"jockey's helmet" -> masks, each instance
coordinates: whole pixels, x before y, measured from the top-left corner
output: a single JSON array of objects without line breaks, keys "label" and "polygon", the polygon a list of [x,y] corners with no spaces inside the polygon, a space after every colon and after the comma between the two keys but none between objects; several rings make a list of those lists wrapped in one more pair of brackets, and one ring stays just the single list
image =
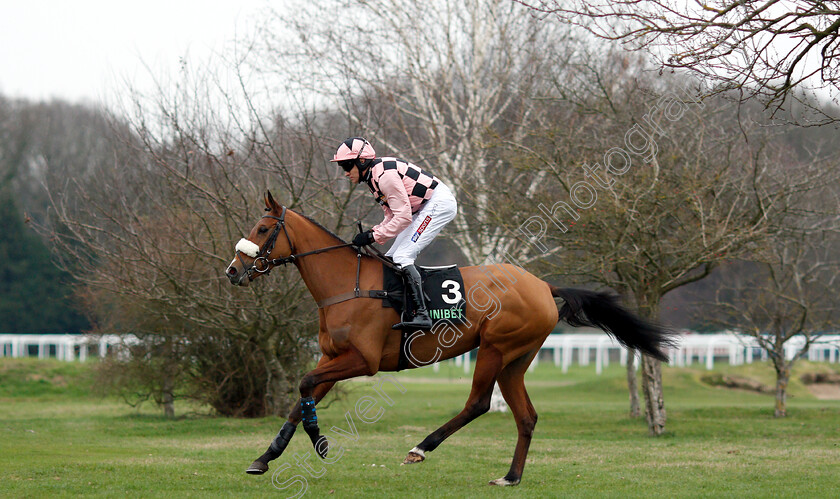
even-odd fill
[{"label": "jockey's helmet", "polygon": [[353,166],[357,164],[356,160],[361,159],[365,160],[374,159],[376,155],[374,148],[366,139],[359,137],[351,137],[342,142],[337,149],[333,158],[329,161],[338,163],[340,167],[346,171],[350,171]]}]

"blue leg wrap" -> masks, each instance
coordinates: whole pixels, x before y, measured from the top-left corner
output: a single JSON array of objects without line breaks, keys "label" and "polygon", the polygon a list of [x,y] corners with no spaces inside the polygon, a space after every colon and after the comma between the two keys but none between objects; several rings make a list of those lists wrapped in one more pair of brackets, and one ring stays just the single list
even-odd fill
[{"label": "blue leg wrap", "polygon": [[328,444],[325,437],[321,436],[318,424],[315,406],[315,402],[313,397],[301,398],[301,417],[303,428],[309,436],[314,448],[321,458],[325,458],[328,451]]},{"label": "blue leg wrap", "polygon": [[304,429],[309,433],[311,429],[317,430],[318,428],[316,411],[314,397],[306,397],[301,399],[301,416]]}]

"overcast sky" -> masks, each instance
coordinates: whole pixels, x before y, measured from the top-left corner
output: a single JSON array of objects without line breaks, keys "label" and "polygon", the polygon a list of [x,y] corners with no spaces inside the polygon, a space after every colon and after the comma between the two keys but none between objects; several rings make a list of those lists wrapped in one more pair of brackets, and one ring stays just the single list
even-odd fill
[{"label": "overcast sky", "polygon": [[240,33],[252,30],[257,15],[266,8],[267,0],[182,0],[130,2],[115,0],[0,0],[0,94],[9,97],[23,97],[35,100],[59,98],[75,102],[84,101],[94,102],[109,98],[122,85],[125,78],[140,84],[148,78],[148,70],[143,67],[143,60],[156,72],[176,71],[181,57],[200,58],[222,50]]}]

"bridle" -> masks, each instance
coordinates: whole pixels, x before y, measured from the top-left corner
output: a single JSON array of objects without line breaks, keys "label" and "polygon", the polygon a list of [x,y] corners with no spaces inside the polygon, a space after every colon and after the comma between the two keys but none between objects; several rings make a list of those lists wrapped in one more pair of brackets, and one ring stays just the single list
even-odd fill
[{"label": "bridle", "polygon": [[[280,217],[268,214],[264,215],[260,218],[268,218],[278,220],[271,233],[266,241],[260,249],[253,261],[250,265],[246,265],[242,257],[242,252],[237,250],[236,255],[243,267],[249,279],[253,279],[254,276],[260,274],[269,274],[272,268],[281,265],[285,266],[286,264],[293,263],[298,259],[310,255],[317,254],[333,250],[352,246],[352,243],[346,243],[332,246],[297,254],[294,253],[294,246],[286,228],[285,219],[287,208],[283,205]],[[285,235],[290,248],[290,256],[272,259],[268,258],[276,244],[277,238],[281,230]]]},{"label": "bridle", "polygon": [[[351,243],[346,243],[295,254],[293,243],[286,228],[285,219],[287,208],[283,206],[280,216],[265,215],[261,218],[270,218],[277,221],[269,237],[257,253],[251,265],[246,265],[242,256],[243,251],[237,248],[236,256],[243,266],[244,273],[241,279],[247,278],[251,280],[258,274],[269,274],[271,269],[277,266],[295,262],[302,257],[326,252],[342,248],[351,247],[355,248],[357,259],[355,285],[353,290],[323,299],[317,302],[318,307],[322,308],[356,298],[372,298],[383,299],[388,296],[388,292],[384,290],[376,290],[360,289],[360,276],[363,251]],[[290,248],[290,256],[273,259],[268,258],[274,248],[281,230],[285,235]],[[373,253],[367,253],[391,268],[397,268],[391,259],[372,247]]]}]

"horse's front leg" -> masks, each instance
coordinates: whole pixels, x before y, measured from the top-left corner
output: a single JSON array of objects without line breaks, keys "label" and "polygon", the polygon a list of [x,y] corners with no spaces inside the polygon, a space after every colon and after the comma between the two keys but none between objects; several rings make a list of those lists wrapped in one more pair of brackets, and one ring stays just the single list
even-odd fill
[{"label": "horse's front leg", "polygon": [[[286,421],[278,433],[272,441],[265,453],[252,463],[246,471],[249,474],[264,474],[268,469],[268,463],[276,459],[281,456],[294,434],[298,424],[301,420],[301,405],[299,399],[294,405]],[[312,395],[316,402],[321,400],[330,390],[335,384],[335,382],[319,384]],[[322,356],[317,365],[320,366],[326,364],[329,360],[327,356]]]},{"label": "horse's front leg", "polygon": [[318,367],[304,376],[300,386],[301,399],[290,412],[288,419],[272,442],[267,451],[256,460],[252,464],[245,472],[252,474],[262,474],[267,471],[269,462],[280,457],[291,439],[299,422],[304,421],[303,425],[320,457],[325,459],[328,449],[328,444],[325,438],[320,435],[315,410],[315,404],[321,400],[338,381],[358,376],[371,374],[363,358],[352,350],[327,361],[325,356],[319,362]]},{"label": "horse's front leg", "polygon": [[335,382],[362,375],[369,375],[373,374],[362,356],[355,349],[351,349],[318,367],[303,377],[300,384],[300,416],[304,429],[309,436],[315,450],[322,459],[327,456],[328,444],[326,438],[321,435],[317,420],[316,405],[318,398],[319,388],[325,384],[332,386]]}]

